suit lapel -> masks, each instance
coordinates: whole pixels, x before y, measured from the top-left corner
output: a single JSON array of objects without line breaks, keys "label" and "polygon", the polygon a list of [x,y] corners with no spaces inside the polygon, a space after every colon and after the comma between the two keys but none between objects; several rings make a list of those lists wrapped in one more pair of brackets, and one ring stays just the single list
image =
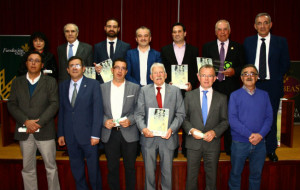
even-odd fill
[{"label": "suit lapel", "polygon": [[172,93],[170,88],[169,85],[165,84],[165,95],[164,99],[163,108],[167,108],[170,107],[169,104],[170,97]]},{"label": "suit lapel", "polygon": [[138,73],[137,78],[138,76],[137,81],[140,81],[140,64],[139,57],[139,53],[138,49],[135,49],[134,53],[134,57],[133,57],[135,60],[134,59],[135,63],[139,63],[133,67],[135,67],[134,70],[134,71]]},{"label": "suit lapel", "polygon": [[85,89],[87,86],[88,85],[87,82],[86,77],[85,79],[84,75],[80,86],[79,91],[76,98],[74,108],[77,106],[78,102],[82,102],[81,101],[80,99],[82,98],[85,91]]},{"label": "suit lapel", "polygon": [[108,109],[107,107],[109,115],[112,119],[111,103],[111,85],[112,81],[111,81],[106,84],[105,93],[104,91],[106,98],[107,96],[107,102],[103,102],[108,105]]},{"label": "suit lapel", "polygon": [[212,57],[218,60],[220,60],[220,58],[218,46],[217,40],[216,40],[212,47],[212,52],[213,56]]},{"label": "suit lapel", "polygon": [[79,44],[76,52],[76,56],[80,56],[82,54],[83,50],[81,43],[79,41]]},{"label": "suit lapel", "polygon": [[118,52],[120,52],[121,46],[121,44],[118,39],[117,42],[114,54],[114,56],[110,59],[114,60],[114,59],[119,57]]},{"label": "suit lapel", "polygon": [[43,74],[41,72],[41,76],[38,82],[37,81],[37,85],[33,92],[32,96],[30,97],[34,97],[34,95],[41,89],[43,85],[47,85],[45,83]]},{"label": "suit lapel", "polygon": [[26,75],[22,76],[25,78],[23,79],[22,80],[20,88],[23,88],[24,92],[23,94],[24,94],[26,100],[30,100],[30,95],[29,90],[28,81],[26,77]]},{"label": "suit lapel", "polygon": [[175,63],[178,64],[175,54],[173,44],[174,43],[170,44],[169,49],[171,61],[171,63]]},{"label": "suit lapel", "polygon": [[195,102],[194,106],[198,107],[200,109],[195,109],[199,111],[198,115],[200,115],[200,117],[203,124],[203,122],[202,109],[200,99],[200,88],[197,88],[197,90],[195,90],[193,95],[194,97],[193,99]]},{"label": "suit lapel", "polygon": [[63,58],[66,62],[66,66],[67,64],[67,60],[68,62],[67,55],[67,47],[68,43],[66,43],[66,45],[65,43],[63,47],[64,53],[62,54],[63,56]]},{"label": "suit lapel", "polygon": [[208,115],[207,114],[207,118],[206,123],[207,123],[211,116],[212,115],[214,114],[212,113],[214,109],[215,106],[216,108],[218,100],[217,95],[215,91],[213,91],[211,103]]}]

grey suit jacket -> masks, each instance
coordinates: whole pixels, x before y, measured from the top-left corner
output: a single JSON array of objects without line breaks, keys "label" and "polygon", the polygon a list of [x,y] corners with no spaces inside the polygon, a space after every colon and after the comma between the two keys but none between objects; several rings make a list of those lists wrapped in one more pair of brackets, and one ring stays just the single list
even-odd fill
[{"label": "grey suit jacket", "polygon": [[[70,77],[66,69],[67,69],[68,65],[67,52],[67,47],[68,43],[67,43],[60,45],[57,49],[58,57],[59,69],[59,73],[58,77],[59,83],[65,80],[70,79]],[[93,55],[92,46],[88,44],[83,42],[79,42],[78,48],[75,55],[81,57],[84,62],[85,66],[93,66]]]},{"label": "grey suit jacket", "polygon": [[29,134],[22,132],[18,132],[18,128],[23,126],[24,122],[29,119],[39,119],[38,123],[41,127],[40,131],[33,134],[36,140],[49,140],[55,138],[55,128],[54,117],[57,112],[59,106],[58,89],[56,81],[53,77],[46,76],[41,74],[41,76],[35,89],[31,97],[30,96],[28,84],[28,80],[26,79],[26,75],[21,76],[15,79],[12,84],[10,95],[8,102],[8,109],[9,111],[16,121],[15,135],[14,136],[16,140],[20,140],[22,141],[27,140]]},{"label": "grey suit jacket", "polygon": [[[173,133],[168,140],[163,139],[166,141],[167,146],[170,150],[174,150],[178,145],[178,135],[177,133],[184,119],[185,115],[183,99],[179,88],[166,84],[165,85],[166,89],[165,90],[165,95],[163,108],[169,108],[169,115],[168,128],[172,129]],[[138,102],[135,112],[135,119],[139,130],[141,131],[147,127],[148,118],[148,114],[149,108],[158,108],[154,86],[154,84],[149,84],[149,85],[142,87],[139,95]],[[155,138],[147,138],[141,135],[140,142],[142,146],[151,147],[151,146]]]},{"label": "grey suit jacket", "polygon": [[[130,121],[130,126],[125,128],[121,126],[120,130],[121,130],[122,135],[126,141],[127,142],[134,142],[139,140],[139,135],[138,131],[134,117],[134,110],[136,106],[137,101],[140,89],[139,85],[133,83],[128,81],[125,81],[125,90],[123,100],[123,105],[121,117],[125,117],[126,116]],[[103,122],[103,126],[105,125],[105,121],[113,118],[111,108],[111,80],[110,82],[104,83],[100,85],[103,96],[102,95],[103,101],[104,117]],[[102,129],[101,138],[104,143],[107,143],[110,137],[111,131],[111,129],[107,129],[106,127],[102,127]]]},{"label": "grey suit jacket", "polygon": [[200,101],[200,89],[198,88],[194,90],[186,93],[184,103],[185,105],[186,117],[183,123],[183,128],[187,134],[192,128],[196,128],[204,133],[210,130],[214,130],[216,134],[216,138],[214,138],[211,142],[207,142],[203,140],[198,140],[194,139],[192,135],[187,135],[186,139],[186,148],[196,150],[201,149],[203,145],[209,149],[215,149],[216,151],[220,149],[220,138],[222,134],[228,127],[227,101],[227,97],[225,95],[218,92],[214,90],[213,93],[211,104],[207,118],[206,123],[204,127],[203,121],[202,112]]}]

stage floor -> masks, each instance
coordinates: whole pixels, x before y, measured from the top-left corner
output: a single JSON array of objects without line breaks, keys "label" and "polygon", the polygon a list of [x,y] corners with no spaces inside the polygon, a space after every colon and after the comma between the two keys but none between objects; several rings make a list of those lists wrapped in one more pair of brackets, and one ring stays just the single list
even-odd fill
[{"label": "stage floor", "polygon": [[[283,161],[300,160],[300,125],[294,125],[293,142],[293,147],[288,147],[282,144],[276,151],[277,154],[279,158],[279,161]],[[1,145],[0,148],[0,159],[22,159],[21,151],[17,142],[5,147],[2,147],[2,140],[1,138],[0,140]],[[62,151],[57,151],[57,154],[56,159],[59,160],[68,160],[69,158],[68,156],[64,156]],[[229,161],[231,157],[227,156],[223,151],[220,156],[220,161]],[[186,158],[181,154],[179,154],[177,158],[174,159],[174,162],[179,161],[186,161]],[[105,155],[101,155],[100,160],[106,160]],[[137,161],[142,161],[142,156],[138,156]],[[38,159],[42,159],[41,156],[37,156]],[[266,161],[268,161],[268,158],[266,158]]]}]

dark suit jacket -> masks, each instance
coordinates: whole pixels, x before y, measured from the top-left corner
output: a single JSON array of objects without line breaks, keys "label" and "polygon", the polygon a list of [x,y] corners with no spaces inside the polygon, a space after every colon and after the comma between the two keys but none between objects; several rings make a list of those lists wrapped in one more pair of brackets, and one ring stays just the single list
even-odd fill
[{"label": "dark suit jacket", "polygon": [[[127,60],[128,67],[128,71],[126,77],[127,80],[137,84],[140,85],[140,68],[139,53],[138,49],[133,49],[128,51],[127,50],[126,62]],[[157,62],[159,63],[161,62],[160,53],[157,51],[153,49],[150,49],[148,56],[147,67],[147,84],[150,84],[154,82],[150,79],[150,69],[153,63]]]},{"label": "dark suit jacket", "polygon": [[[58,79],[59,83],[65,80],[70,79],[70,77],[66,69],[67,69],[68,65],[67,52],[67,47],[68,43],[66,43],[61,45],[57,48],[58,56],[59,68],[59,72]],[[76,52],[76,56],[78,56],[82,58],[84,62],[85,66],[92,66],[93,64],[93,57],[92,46],[88,44],[83,42],[79,42],[78,48]]]},{"label": "dark suit jacket", "polygon": [[[290,64],[290,60],[289,56],[288,45],[286,39],[282,37],[271,35],[269,49],[269,54],[268,58],[270,77],[270,81],[275,85],[272,85],[273,91],[268,93],[271,94],[277,94],[277,96],[282,97],[283,95],[283,78],[284,74],[288,71]],[[256,35],[252,36],[245,39],[244,44],[246,55],[246,59],[248,64],[255,64],[257,45],[258,36]]]},{"label": "dark suit jacket", "polygon": [[[173,133],[169,139],[165,140],[167,145],[168,149],[173,150],[178,147],[178,131],[183,121],[185,116],[184,107],[182,96],[179,88],[171,85],[165,84],[165,96],[164,101],[163,108],[169,108],[169,115],[168,128],[172,129]],[[158,106],[155,93],[154,84],[150,84],[141,88],[136,109],[135,110],[135,119],[139,130],[141,131],[147,127],[148,117],[149,108],[158,108]],[[141,134],[140,143],[142,146],[151,147],[155,138],[147,138],[142,135]]]},{"label": "dark suit jacket", "polygon": [[183,127],[184,131],[188,134],[192,128],[198,129],[204,133],[210,130],[214,130],[217,137],[212,140],[211,142],[207,142],[201,139],[199,140],[194,139],[192,135],[187,135],[186,135],[186,149],[198,150],[202,148],[203,146],[207,147],[212,150],[216,150],[216,151],[220,149],[220,138],[222,134],[228,127],[227,100],[226,96],[213,90],[213,94],[211,104],[207,118],[205,126],[204,127],[203,121],[201,105],[200,100],[200,89],[198,88],[192,91],[187,92],[184,100],[186,116],[183,123]]},{"label": "dark suit jacket", "polygon": [[29,92],[28,80],[26,79],[26,75],[21,76],[15,79],[12,84],[11,89],[10,96],[8,102],[8,109],[11,114],[16,120],[15,139],[23,141],[28,139],[29,134],[22,132],[18,132],[18,128],[23,126],[24,122],[29,119],[40,119],[37,123],[41,126],[40,131],[33,134],[36,140],[49,140],[55,138],[55,128],[54,117],[57,112],[59,104],[58,97],[58,89],[56,81],[53,77],[46,76],[41,74],[41,76],[33,93],[31,98]]},{"label": "dark suit jacket", "polygon": [[[213,85],[213,89],[218,91],[227,95],[228,99],[230,94],[230,93],[240,88],[240,80],[239,80],[242,67],[245,65],[245,58],[243,46],[240,44],[230,40],[229,43],[228,50],[226,55],[225,60],[226,61],[232,62],[232,67],[235,71],[235,75],[231,77],[225,77],[225,80],[222,81],[216,80]],[[220,60],[218,47],[217,40],[214,40],[203,45],[202,52],[202,57],[212,58],[214,60]]]},{"label": "dark suit jacket", "polygon": [[[190,82],[193,88],[196,88],[198,84],[197,73],[197,57],[199,56],[199,52],[198,48],[188,44],[186,44],[186,47],[184,56],[182,64],[187,64],[188,66],[188,82]],[[161,58],[166,70],[168,78],[167,77],[166,81],[168,84],[171,80],[171,65],[178,65],[175,54],[173,46],[173,43],[163,47],[161,51]]]},{"label": "dark suit jacket", "polygon": [[[127,142],[134,142],[139,140],[139,134],[134,117],[134,109],[135,109],[139,93],[140,87],[137,85],[128,81],[125,81],[125,90],[123,100],[123,104],[121,117],[125,117],[125,115],[130,122],[130,126],[125,128],[121,126],[120,130],[121,130],[122,135],[126,141]],[[112,114],[111,105],[111,81],[100,85],[103,93],[103,103],[104,115],[103,124],[104,126],[106,120],[111,119],[113,118]],[[111,131],[111,130],[103,126],[102,131],[101,138],[104,143],[107,143],[110,137]]]},{"label": "dark suit jacket", "polygon": [[91,136],[97,137],[101,138],[101,129],[103,122],[103,112],[102,97],[101,90],[99,84],[96,80],[90,79],[83,76],[83,78],[79,89],[74,108],[71,105],[69,98],[69,94],[70,80],[66,80],[60,84],[59,89],[60,105],[59,109],[58,130],[58,137],[64,136],[67,144],[71,144],[75,141],[79,144],[85,145],[90,143]]},{"label": "dark suit jacket", "polygon": [[[97,63],[104,61],[108,59],[109,59],[107,51],[107,40],[103,41],[94,45],[94,62]],[[112,56],[112,61],[113,61],[118,58],[123,58],[125,59],[127,51],[131,49],[130,44],[124,42],[118,39],[117,41],[116,48],[114,54],[113,58]],[[103,83],[103,80],[101,76],[96,74],[96,79],[101,83]]]}]

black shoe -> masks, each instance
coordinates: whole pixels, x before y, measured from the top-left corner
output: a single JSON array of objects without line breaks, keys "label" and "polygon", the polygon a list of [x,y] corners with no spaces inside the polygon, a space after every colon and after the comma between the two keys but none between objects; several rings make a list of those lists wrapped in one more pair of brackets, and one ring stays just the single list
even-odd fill
[{"label": "black shoe", "polygon": [[269,157],[270,161],[275,162],[279,161],[278,160],[278,157],[275,152],[273,153],[271,153],[267,155]]}]

